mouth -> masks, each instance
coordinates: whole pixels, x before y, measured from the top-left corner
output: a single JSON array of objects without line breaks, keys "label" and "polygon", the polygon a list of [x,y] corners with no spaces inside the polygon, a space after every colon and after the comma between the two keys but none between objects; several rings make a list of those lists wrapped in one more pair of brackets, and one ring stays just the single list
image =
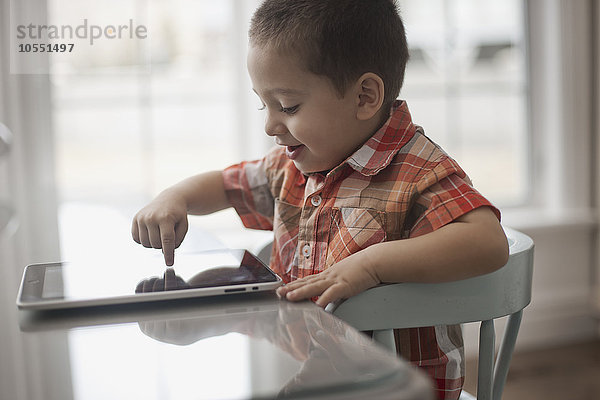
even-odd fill
[{"label": "mouth", "polygon": [[286,146],[286,155],[289,159],[293,160],[297,158],[300,154],[302,151],[304,147],[303,145],[298,145],[294,146]]}]

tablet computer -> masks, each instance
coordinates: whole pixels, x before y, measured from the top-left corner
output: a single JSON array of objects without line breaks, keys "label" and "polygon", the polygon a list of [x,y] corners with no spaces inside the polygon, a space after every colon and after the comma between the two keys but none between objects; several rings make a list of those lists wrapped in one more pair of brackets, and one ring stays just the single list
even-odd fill
[{"label": "tablet computer", "polygon": [[21,309],[42,310],[132,303],[253,292],[271,291],[282,284],[282,279],[248,250],[233,250],[225,249],[178,255],[175,267],[165,268],[162,257],[141,262],[113,263],[88,261],[48,263],[28,265],[24,271],[17,299],[17,306]]}]

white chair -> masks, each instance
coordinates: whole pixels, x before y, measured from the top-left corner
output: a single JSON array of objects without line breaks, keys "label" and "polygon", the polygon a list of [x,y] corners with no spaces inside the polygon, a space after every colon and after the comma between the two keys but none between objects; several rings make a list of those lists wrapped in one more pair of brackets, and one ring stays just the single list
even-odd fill
[{"label": "white chair", "polygon": [[[501,399],[522,316],[522,310],[530,303],[533,266],[533,240],[526,235],[511,229],[505,228],[509,244],[510,254],[508,264],[492,273],[468,279],[437,284],[407,283],[379,285],[342,302],[329,304],[326,309],[361,331],[372,330],[374,339],[395,352],[393,329],[474,322],[481,321],[480,329],[477,400]],[[494,364],[495,344],[494,318],[509,316],[497,357]],[[464,391],[460,399],[472,399],[472,396]]]}]

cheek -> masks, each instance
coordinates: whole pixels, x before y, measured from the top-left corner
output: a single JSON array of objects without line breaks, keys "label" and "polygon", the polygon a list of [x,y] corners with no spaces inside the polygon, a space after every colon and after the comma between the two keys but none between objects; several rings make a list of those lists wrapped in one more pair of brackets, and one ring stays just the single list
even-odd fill
[{"label": "cheek", "polygon": [[302,117],[289,122],[288,129],[295,137],[317,153],[324,151],[330,152],[345,147],[344,145],[347,140],[348,124],[348,117],[346,109],[326,107],[317,105],[303,110],[304,114]]},{"label": "cheek", "polygon": [[300,125],[308,132],[309,130],[313,136],[321,136],[335,128],[339,121],[339,116],[332,110],[327,111],[325,107],[321,108],[316,108],[312,110],[307,110],[306,114],[311,116],[302,120]]}]

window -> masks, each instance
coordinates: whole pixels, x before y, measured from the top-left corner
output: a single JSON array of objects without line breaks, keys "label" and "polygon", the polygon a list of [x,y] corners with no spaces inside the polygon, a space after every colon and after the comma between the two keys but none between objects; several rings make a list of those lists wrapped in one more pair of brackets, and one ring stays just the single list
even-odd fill
[{"label": "window", "polygon": [[178,180],[204,169],[224,167],[239,157],[236,150],[232,108],[236,68],[233,62],[232,1],[157,1],[85,2],[76,9],[62,6],[63,0],[50,0],[51,16],[71,20],[69,13],[80,20],[83,15],[96,19],[100,15],[116,24],[138,15],[152,30],[147,42],[122,40],[110,43],[110,47],[88,46],[77,52],[71,58],[57,57],[52,74],[59,185],[64,199],[82,199],[122,204],[156,192]]},{"label": "window", "polygon": [[457,160],[471,178],[475,187],[498,206],[521,205],[527,201],[529,194],[527,190],[531,172],[528,163],[528,88],[526,76],[525,31],[524,3],[520,0],[400,0],[400,8],[406,27],[411,59],[408,65],[401,97],[407,101],[415,123],[424,127],[425,133]]},{"label": "window", "polygon": [[[79,46],[75,52],[50,57],[56,156],[57,183],[59,193],[63,255],[82,246],[80,234],[85,219],[115,218],[113,226],[128,242],[129,222],[135,212],[163,189],[189,176],[203,171],[222,168],[243,158],[256,157],[265,150],[262,129],[245,109],[252,96],[245,69],[245,41],[249,15],[243,13],[244,5],[251,11],[255,1],[196,1],[136,0],[100,2],[84,0],[75,7],[64,0],[48,0],[49,24],[79,26],[85,23],[102,26],[128,24],[145,27],[149,32],[145,40],[132,40],[125,34],[121,40],[99,40],[91,46]],[[243,228],[232,210],[203,218],[197,225],[229,239],[227,245],[236,245],[228,231],[239,231]],[[254,123],[256,129],[243,130]],[[107,237],[118,232],[104,232]]]},{"label": "window", "polygon": [[[129,241],[129,224],[134,212],[163,189],[184,178],[202,171],[224,167],[239,160],[260,156],[272,142],[263,132],[261,114],[253,111],[256,100],[252,94],[245,66],[246,32],[250,16],[258,0],[191,1],[135,0],[98,2],[82,0],[74,7],[65,0],[49,0],[48,24],[79,26],[85,22],[104,26],[124,24],[143,25],[149,31],[146,40],[99,40],[92,46],[80,46],[75,53],[50,56],[57,173],[63,253],[83,248],[80,232],[91,218],[112,218],[120,240]],[[406,26],[411,56],[401,97],[407,100],[416,123],[462,165],[480,191],[499,206],[522,204],[527,200],[528,167],[527,91],[523,5],[521,0],[400,0],[400,7]],[[209,217],[192,218],[192,224],[219,236],[230,246],[249,246],[258,233],[245,231],[232,209]],[[117,232],[98,232],[98,237],[113,237]]]}]

